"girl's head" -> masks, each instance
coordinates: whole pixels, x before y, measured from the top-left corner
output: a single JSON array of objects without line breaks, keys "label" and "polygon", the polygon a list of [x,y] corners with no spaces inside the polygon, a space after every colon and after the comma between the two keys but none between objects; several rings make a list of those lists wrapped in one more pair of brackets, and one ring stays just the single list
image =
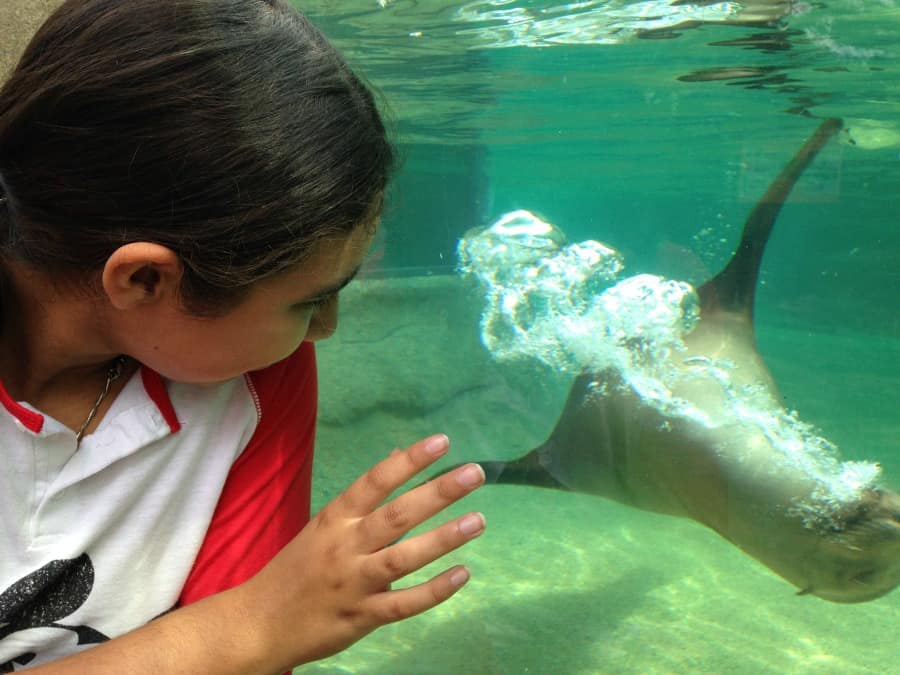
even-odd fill
[{"label": "girl's head", "polygon": [[69,0],[41,27],[0,92],[0,259],[23,263],[60,279],[95,279],[115,250],[131,242],[150,242],[171,249],[184,267],[179,292],[184,307],[193,315],[219,315],[238,304],[258,282],[303,263],[320,240],[345,237],[377,221],[393,155],[371,94],[325,38],[283,0]]}]

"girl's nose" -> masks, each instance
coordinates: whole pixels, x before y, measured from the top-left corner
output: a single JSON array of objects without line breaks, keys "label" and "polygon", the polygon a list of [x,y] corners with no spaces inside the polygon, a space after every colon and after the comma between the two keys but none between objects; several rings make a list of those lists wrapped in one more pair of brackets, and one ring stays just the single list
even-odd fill
[{"label": "girl's nose", "polygon": [[309,328],[305,340],[311,342],[326,339],[332,335],[336,330],[338,325],[338,311],[339,305],[338,296],[336,295],[315,311],[315,314],[311,317]]}]

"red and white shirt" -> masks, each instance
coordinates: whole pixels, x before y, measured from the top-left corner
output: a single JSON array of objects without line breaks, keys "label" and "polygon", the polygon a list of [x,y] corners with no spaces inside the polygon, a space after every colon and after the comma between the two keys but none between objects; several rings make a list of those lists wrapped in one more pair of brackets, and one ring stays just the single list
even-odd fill
[{"label": "red and white shirt", "polygon": [[25,403],[13,401],[0,384],[0,674],[42,664],[125,633],[172,609],[241,583],[262,568],[308,521],[317,393],[314,348],[305,342],[292,356],[265,369],[219,385],[203,386],[172,383],[144,367],[130,379],[96,429],[76,450],[75,432]]}]

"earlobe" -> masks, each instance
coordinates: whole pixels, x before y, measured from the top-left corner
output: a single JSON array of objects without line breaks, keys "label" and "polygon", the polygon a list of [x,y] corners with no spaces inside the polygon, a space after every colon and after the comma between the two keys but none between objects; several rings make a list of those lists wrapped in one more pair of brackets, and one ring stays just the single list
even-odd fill
[{"label": "earlobe", "polygon": [[155,303],[168,297],[175,297],[180,284],[183,268],[179,257],[170,249],[162,245],[145,242],[135,242],[116,249],[107,260],[102,273],[102,283],[104,291],[113,306],[120,310],[124,310]]}]

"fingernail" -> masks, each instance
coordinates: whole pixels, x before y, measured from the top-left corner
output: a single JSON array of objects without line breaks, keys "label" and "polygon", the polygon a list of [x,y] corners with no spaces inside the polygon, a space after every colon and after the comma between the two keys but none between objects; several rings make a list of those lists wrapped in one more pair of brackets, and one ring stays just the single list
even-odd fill
[{"label": "fingernail", "polygon": [[437,435],[429,438],[425,441],[424,448],[427,453],[433,456],[437,456],[444,453],[449,447],[449,440],[447,436],[443,434]]},{"label": "fingernail", "polygon": [[455,587],[459,587],[467,582],[470,576],[469,571],[465,568],[459,568],[452,572],[450,576],[450,580],[451,584]]},{"label": "fingernail", "polygon": [[471,537],[482,532],[485,528],[485,520],[483,514],[479,513],[466,515],[459,523],[459,529],[462,534],[468,537]]},{"label": "fingernail", "polygon": [[464,467],[457,473],[456,478],[457,482],[462,486],[466,488],[471,488],[475,487],[483,482],[485,478],[484,470],[477,464],[469,464]]}]

